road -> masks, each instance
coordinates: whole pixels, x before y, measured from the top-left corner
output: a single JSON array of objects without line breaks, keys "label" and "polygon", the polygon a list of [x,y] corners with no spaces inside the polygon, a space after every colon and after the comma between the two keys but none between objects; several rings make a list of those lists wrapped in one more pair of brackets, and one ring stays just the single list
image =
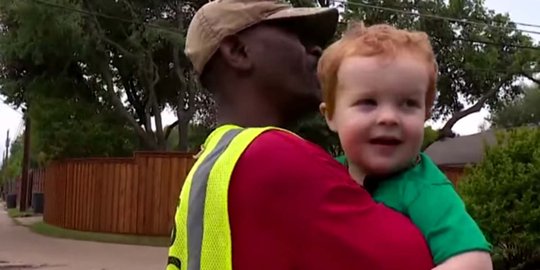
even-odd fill
[{"label": "road", "polygon": [[165,269],[167,258],[167,249],[160,247],[134,246],[62,239],[48,237],[33,233],[26,227],[18,225],[8,216],[6,211],[1,206],[0,213],[0,270],[30,269],[51,270],[159,270]]}]

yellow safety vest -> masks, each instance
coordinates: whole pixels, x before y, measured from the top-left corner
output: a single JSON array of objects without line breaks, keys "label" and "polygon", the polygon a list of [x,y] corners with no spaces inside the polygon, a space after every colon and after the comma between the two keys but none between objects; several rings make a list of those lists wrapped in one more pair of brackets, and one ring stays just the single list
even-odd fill
[{"label": "yellow safety vest", "polygon": [[234,167],[241,155],[254,139],[266,130],[279,128],[272,127],[252,128],[243,128],[233,125],[224,125],[213,131],[205,141],[202,153],[190,171],[181,190],[179,205],[176,212],[168,260],[167,270],[232,270],[232,248],[228,209],[228,187]]}]

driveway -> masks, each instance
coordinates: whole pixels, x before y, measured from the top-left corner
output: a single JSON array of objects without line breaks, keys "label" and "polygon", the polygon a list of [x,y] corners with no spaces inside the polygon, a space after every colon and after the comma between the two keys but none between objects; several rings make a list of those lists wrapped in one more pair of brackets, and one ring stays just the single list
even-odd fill
[{"label": "driveway", "polygon": [[26,227],[18,225],[8,216],[6,211],[1,206],[0,213],[0,270],[31,269],[58,270],[159,270],[165,269],[167,258],[167,248],[159,247],[135,246],[60,239],[48,237],[33,233]]}]

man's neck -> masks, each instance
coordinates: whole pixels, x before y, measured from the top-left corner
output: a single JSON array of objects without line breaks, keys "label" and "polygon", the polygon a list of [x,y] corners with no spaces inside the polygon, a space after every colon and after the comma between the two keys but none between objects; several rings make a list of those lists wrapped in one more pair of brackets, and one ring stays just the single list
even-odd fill
[{"label": "man's neck", "polygon": [[251,99],[246,99],[245,101],[232,103],[227,105],[223,104],[219,107],[217,114],[217,122],[219,125],[226,124],[232,124],[244,127],[254,127],[271,126],[284,127],[285,123],[278,109],[271,106],[267,103],[261,102]]},{"label": "man's neck", "polygon": [[220,125],[228,124],[232,124],[243,127],[257,127],[272,126],[283,127],[282,123],[278,117],[272,117],[271,115],[267,115],[251,114],[246,112],[246,115],[239,115],[231,113],[227,113],[223,112],[224,113],[218,113],[217,118],[217,124]]}]

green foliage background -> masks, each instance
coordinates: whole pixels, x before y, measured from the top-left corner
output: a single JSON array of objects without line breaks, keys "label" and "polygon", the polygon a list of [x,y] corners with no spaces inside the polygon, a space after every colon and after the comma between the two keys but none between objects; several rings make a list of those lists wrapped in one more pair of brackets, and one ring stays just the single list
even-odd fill
[{"label": "green foliage background", "polygon": [[466,170],[466,176],[458,184],[459,191],[466,203],[469,211],[478,223],[495,249],[494,259],[498,269],[540,269],[540,128],[518,128],[512,130],[502,131],[497,134],[498,145],[487,147],[484,160],[477,165]]}]

